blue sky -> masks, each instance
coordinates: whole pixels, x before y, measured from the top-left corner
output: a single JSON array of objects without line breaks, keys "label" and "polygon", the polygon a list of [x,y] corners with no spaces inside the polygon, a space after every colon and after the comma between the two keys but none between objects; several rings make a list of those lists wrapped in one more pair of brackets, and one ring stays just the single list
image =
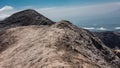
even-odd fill
[{"label": "blue sky", "polygon": [[56,6],[67,6],[70,5],[68,6],[73,5],[71,6],[76,5],[80,5],[93,4],[101,3],[114,2],[119,2],[120,0],[0,0],[0,7],[2,7],[6,5],[9,5],[14,7],[19,8],[26,6],[30,6],[39,7],[43,7]]},{"label": "blue sky", "polygon": [[[59,21],[63,19],[68,20],[81,27],[82,26],[89,29],[98,29],[104,30],[110,28],[107,26],[111,26],[112,28],[113,29],[120,28],[120,0],[0,0],[0,18],[1,20],[9,16],[14,13],[25,9],[29,9],[29,8],[37,10],[38,12],[55,21]],[[94,25],[94,28],[93,27]]]}]

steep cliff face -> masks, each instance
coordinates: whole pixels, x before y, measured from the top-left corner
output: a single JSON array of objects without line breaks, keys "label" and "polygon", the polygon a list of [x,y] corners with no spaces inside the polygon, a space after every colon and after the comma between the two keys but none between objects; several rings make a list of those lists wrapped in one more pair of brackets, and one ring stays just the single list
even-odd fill
[{"label": "steep cliff face", "polygon": [[51,25],[52,26],[46,25],[34,25],[20,26],[14,27],[4,30],[3,29],[0,33],[0,68],[120,68],[120,58],[114,54],[111,50],[102,43],[99,38],[98,39],[95,35],[88,31],[83,29],[79,28],[68,21],[63,20],[63,21],[58,22]]}]

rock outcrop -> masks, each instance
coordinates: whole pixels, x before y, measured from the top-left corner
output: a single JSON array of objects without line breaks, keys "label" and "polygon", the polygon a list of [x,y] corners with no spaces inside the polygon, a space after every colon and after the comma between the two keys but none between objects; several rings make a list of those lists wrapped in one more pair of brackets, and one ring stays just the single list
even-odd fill
[{"label": "rock outcrop", "polygon": [[120,49],[117,49],[112,51],[116,53],[115,54],[120,58]]},{"label": "rock outcrop", "polygon": [[120,58],[112,52],[110,48],[106,47],[101,41],[99,38],[98,38],[93,34],[87,30],[86,30],[79,28],[68,21],[62,20],[64,21],[62,21],[55,23],[50,26],[46,24],[47,25],[32,25],[22,26],[12,27],[8,29],[0,31],[0,68],[120,68]]}]

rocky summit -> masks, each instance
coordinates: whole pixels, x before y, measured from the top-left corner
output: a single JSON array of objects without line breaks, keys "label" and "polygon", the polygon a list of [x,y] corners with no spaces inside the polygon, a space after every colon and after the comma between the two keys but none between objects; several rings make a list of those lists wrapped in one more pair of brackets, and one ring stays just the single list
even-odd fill
[{"label": "rocky summit", "polygon": [[[1,22],[3,23],[1,26],[5,28],[6,27],[14,25],[17,27],[11,27],[7,29],[3,30],[1,30],[0,35],[0,68],[120,68],[120,59],[116,54],[112,52],[112,50],[103,44],[100,39],[90,32],[81,28],[79,28],[68,21],[64,20],[55,23],[47,18],[46,18],[42,16],[43,18],[40,17],[38,21],[37,19],[36,21],[36,16],[38,16],[38,18],[40,14],[38,12],[34,17],[34,12],[36,13],[36,11],[30,10],[24,10],[26,11],[19,12],[14,14]],[[27,19],[29,19],[29,18],[33,20],[26,20]],[[27,15],[27,18],[25,19],[24,16],[26,17]],[[23,15],[23,19],[22,17]],[[14,18],[15,16],[15,20]]]},{"label": "rocky summit", "polygon": [[26,9],[28,10],[21,11],[12,15],[4,20],[2,21],[0,21],[0,28],[5,28],[3,27],[7,28],[19,26],[23,26],[32,25],[51,25],[55,23],[55,22],[52,21],[47,18],[41,14],[40,14],[36,11],[32,9]]}]

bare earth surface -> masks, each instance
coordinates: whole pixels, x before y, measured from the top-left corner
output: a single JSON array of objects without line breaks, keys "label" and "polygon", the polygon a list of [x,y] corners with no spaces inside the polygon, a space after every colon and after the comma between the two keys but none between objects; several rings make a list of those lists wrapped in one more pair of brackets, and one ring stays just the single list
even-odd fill
[{"label": "bare earth surface", "polygon": [[69,23],[65,21],[61,21],[61,22],[55,24],[51,26],[36,26],[24,26],[12,28],[6,30],[2,32],[0,32],[0,41],[1,45],[0,50],[0,68],[119,68],[120,64],[119,66],[120,59],[108,48],[104,46],[99,39],[87,31],[82,29],[80,29],[70,23]]}]

